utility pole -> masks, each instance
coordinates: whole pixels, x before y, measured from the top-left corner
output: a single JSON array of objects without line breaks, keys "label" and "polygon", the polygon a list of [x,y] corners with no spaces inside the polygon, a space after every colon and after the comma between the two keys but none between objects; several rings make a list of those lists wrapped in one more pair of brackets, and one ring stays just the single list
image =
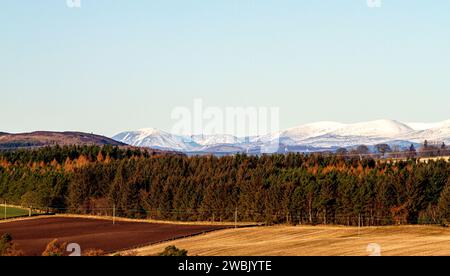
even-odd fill
[{"label": "utility pole", "polygon": [[361,221],[361,214],[359,214],[358,219],[358,236],[360,236]]},{"label": "utility pole", "polygon": [[115,225],[115,203],[113,206],[113,225]]},{"label": "utility pole", "polygon": [[32,206],[30,206],[29,209],[29,217],[33,216],[32,215]]},{"label": "utility pole", "polygon": [[5,199],[4,204],[4,218],[6,221],[7,217],[7,202]]}]

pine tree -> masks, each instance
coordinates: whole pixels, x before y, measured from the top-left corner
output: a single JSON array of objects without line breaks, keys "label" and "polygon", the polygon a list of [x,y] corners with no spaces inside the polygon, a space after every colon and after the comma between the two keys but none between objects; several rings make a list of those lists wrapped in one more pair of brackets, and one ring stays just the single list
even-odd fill
[{"label": "pine tree", "polygon": [[[446,225],[450,224],[450,184],[449,184],[447,184],[440,196],[438,207],[439,213],[443,221],[443,223],[448,224]],[[450,179],[449,178],[449,183],[450,183]]]},{"label": "pine tree", "polygon": [[412,143],[409,149],[409,156],[407,157],[411,158],[414,158],[416,155],[416,150],[414,145]]}]

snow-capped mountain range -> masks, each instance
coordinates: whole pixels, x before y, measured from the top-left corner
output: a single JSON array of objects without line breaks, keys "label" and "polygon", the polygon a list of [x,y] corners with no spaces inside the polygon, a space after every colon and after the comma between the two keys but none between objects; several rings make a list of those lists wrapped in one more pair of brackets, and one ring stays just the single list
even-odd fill
[{"label": "snow-capped mountain range", "polygon": [[412,143],[419,144],[426,140],[450,144],[450,120],[434,123],[419,123],[415,122],[405,123],[393,120],[378,120],[365,122],[349,124],[334,122],[320,122],[302,125],[282,131],[259,136],[245,137],[238,137],[231,135],[216,134],[212,135],[176,135],[157,129],[149,128],[119,133],[112,139],[134,146],[145,147],[189,153],[228,154],[240,152],[252,153],[271,152],[309,152],[331,150],[343,147],[347,148],[362,145],[373,146],[377,144],[384,143],[406,147]]}]

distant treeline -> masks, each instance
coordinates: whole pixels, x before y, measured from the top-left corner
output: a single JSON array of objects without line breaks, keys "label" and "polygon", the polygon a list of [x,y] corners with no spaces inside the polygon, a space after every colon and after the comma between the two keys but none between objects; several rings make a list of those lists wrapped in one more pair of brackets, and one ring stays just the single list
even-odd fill
[{"label": "distant treeline", "polygon": [[424,158],[450,156],[450,148],[443,142],[430,142],[425,140],[421,146],[417,150],[413,143],[408,148],[402,148],[397,145],[389,146],[391,145],[383,143],[381,144],[376,144],[371,151],[368,146],[364,145],[360,145],[350,149],[346,148],[340,148],[333,152],[327,152],[326,154],[336,155],[348,157],[368,157],[378,159],[401,159]]},{"label": "distant treeline", "polygon": [[327,156],[295,154],[255,156],[238,155],[223,157],[191,157],[171,155],[152,156],[144,151],[124,149],[109,146],[101,147],[74,147],[45,148],[31,151],[21,151],[0,153],[0,197],[12,204],[19,204],[56,212],[108,215],[114,214],[125,217],[193,221],[197,220],[232,221],[252,221],[272,223],[365,225],[379,225],[427,223],[441,224],[450,222],[450,162],[440,161],[418,162],[414,159],[393,162],[366,158],[353,158],[336,155]]},{"label": "distant treeline", "polygon": [[[48,146],[36,149],[19,149],[12,151],[0,151],[0,160],[7,161],[5,162],[22,164],[29,163],[37,163],[42,162],[43,164],[47,164],[54,162],[61,164],[67,161],[75,160],[82,156],[90,162],[96,161],[103,161],[106,159],[123,159],[133,157],[149,157],[151,154],[147,151],[137,148],[127,148],[125,149],[110,145],[100,146],[61,146],[57,145],[52,147]],[[102,160],[97,159],[102,158]]]}]

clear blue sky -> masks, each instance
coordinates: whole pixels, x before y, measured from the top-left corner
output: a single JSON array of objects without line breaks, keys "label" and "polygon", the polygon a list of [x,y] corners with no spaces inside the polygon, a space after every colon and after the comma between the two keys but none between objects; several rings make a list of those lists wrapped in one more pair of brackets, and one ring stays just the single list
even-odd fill
[{"label": "clear blue sky", "polygon": [[67,8],[66,0],[8,0],[0,2],[0,131],[15,132],[38,130],[76,130],[104,134],[110,136],[125,130],[153,127],[169,130],[174,123],[170,116],[172,109],[177,106],[192,107],[194,98],[202,98],[207,106],[280,106],[281,129],[313,121],[330,120],[349,122],[388,118],[404,121],[438,121],[450,119],[450,1],[384,0],[380,9],[368,9],[365,0],[82,0],[80,9]]}]

